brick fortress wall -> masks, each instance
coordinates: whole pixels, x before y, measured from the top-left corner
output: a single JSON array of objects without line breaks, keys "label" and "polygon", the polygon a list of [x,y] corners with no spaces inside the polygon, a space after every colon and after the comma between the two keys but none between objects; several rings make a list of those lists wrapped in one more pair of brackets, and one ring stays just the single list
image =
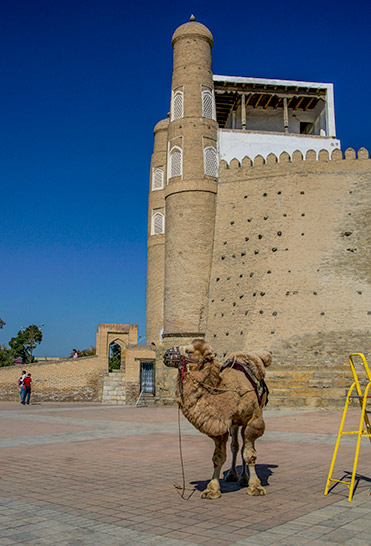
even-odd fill
[{"label": "brick fortress wall", "polygon": [[263,347],[272,350],[276,367],[280,363],[303,366],[323,362],[345,362],[348,354],[354,351],[367,353],[371,310],[370,271],[368,257],[370,245],[369,228],[370,220],[368,192],[371,162],[365,149],[359,150],[357,159],[354,150],[348,148],[343,159],[341,150],[334,151],[330,161],[327,151],[321,150],[317,160],[315,152],[308,152],[304,161],[301,152],[294,152],[292,159],[285,152],[277,159],[272,153],[266,161],[259,155],[252,161],[246,157],[241,164],[233,159],[229,165],[222,161],[220,167],[206,337],[221,359],[227,353],[238,349]]},{"label": "brick fortress wall", "polygon": [[32,375],[32,388],[31,401],[100,401],[102,396],[103,377],[107,371],[107,358],[95,356],[75,359],[65,359],[51,362],[35,363],[29,365],[25,364],[0,368],[0,400],[14,400],[19,401],[19,388],[17,382],[24,368]]}]

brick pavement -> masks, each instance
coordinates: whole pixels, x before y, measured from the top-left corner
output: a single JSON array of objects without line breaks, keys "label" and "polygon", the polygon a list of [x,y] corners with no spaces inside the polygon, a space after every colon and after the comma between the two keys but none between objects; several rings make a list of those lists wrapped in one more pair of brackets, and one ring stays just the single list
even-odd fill
[{"label": "brick pavement", "polygon": [[[257,470],[267,491],[266,497],[250,497],[236,485],[222,482],[223,497],[215,501],[201,500],[198,491],[187,501],[183,501],[173,487],[173,481],[181,482],[177,432],[177,409],[170,407],[148,408],[115,407],[92,404],[46,403],[24,407],[12,402],[1,402],[0,407],[0,452],[1,456],[0,503],[0,545],[25,544],[33,545],[136,544],[184,545],[195,544],[229,545],[234,544],[340,544],[371,545],[371,498],[368,494],[371,483],[370,459],[371,447],[367,439],[363,439],[358,468],[359,482],[352,503],[347,502],[347,487],[338,484],[326,498],[323,492],[341,415],[340,411],[266,411],[267,432],[257,443],[258,456]],[[183,455],[188,483],[202,490],[211,476],[213,443],[182,418]],[[349,437],[342,440],[335,474],[339,477],[352,470],[355,439]],[[349,427],[356,428],[359,410],[352,410]]]}]

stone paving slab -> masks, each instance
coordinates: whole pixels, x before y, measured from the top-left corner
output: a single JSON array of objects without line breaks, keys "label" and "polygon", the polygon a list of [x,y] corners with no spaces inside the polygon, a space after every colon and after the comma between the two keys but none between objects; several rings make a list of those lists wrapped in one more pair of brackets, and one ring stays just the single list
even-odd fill
[{"label": "stone paving slab", "polygon": [[[196,491],[188,501],[181,500],[172,483],[182,481],[179,457],[177,408],[139,408],[83,404],[46,403],[24,407],[12,402],[1,402],[0,407],[0,544],[70,545],[99,544],[140,544],[167,545],[208,544],[224,546],[232,544],[336,544],[371,545],[371,497],[370,442],[363,438],[357,473],[360,478],[352,503],[347,502],[347,486],[337,485],[326,498],[323,493],[342,411],[265,411],[267,431],[257,443],[257,471],[268,494],[263,497],[248,497],[244,489],[222,481],[222,498],[215,501],[201,500],[199,494],[212,474],[211,458],[213,449],[211,440],[200,434],[182,417],[181,423],[183,455],[188,489],[196,487]],[[355,438],[347,437],[342,440],[336,467],[336,478],[351,473],[355,448]],[[349,426],[357,429],[360,410],[350,411]]]}]

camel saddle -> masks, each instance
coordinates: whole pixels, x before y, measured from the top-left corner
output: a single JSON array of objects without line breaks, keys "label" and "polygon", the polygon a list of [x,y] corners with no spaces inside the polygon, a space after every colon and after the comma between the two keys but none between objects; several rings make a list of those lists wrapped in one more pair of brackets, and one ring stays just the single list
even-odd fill
[{"label": "camel saddle", "polygon": [[243,372],[251,384],[257,396],[260,407],[263,400],[265,394],[266,396],[265,405],[267,405],[268,401],[269,390],[264,380],[264,379],[258,381],[246,364],[233,360],[228,360],[221,366],[220,372],[221,372],[228,368],[232,368],[237,370]]}]

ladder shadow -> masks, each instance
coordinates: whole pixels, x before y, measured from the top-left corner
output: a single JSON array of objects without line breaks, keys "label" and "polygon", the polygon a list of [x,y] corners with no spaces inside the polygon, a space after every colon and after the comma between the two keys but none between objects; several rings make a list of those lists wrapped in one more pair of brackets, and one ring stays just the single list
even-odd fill
[{"label": "ladder shadow", "polygon": [[[370,483],[371,485],[371,478],[368,477],[358,473],[356,473],[353,491],[353,496],[356,491],[360,483],[364,482],[366,483]],[[342,481],[350,481],[352,476],[352,471],[343,470],[343,476],[339,479]],[[334,482],[329,488],[328,493],[330,493],[336,486],[341,485],[345,485],[343,484],[338,482]]]}]

